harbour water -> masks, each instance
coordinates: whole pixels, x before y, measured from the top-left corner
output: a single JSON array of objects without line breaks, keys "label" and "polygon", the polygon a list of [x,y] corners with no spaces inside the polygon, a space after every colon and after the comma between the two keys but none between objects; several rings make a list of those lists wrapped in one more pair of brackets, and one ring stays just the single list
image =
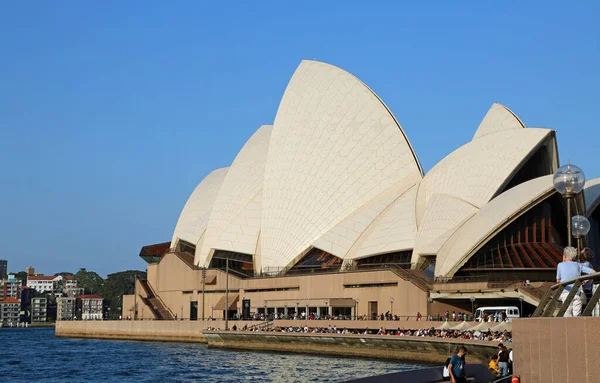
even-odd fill
[{"label": "harbour water", "polygon": [[320,355],[238,351],[208,349],[205,344],[120,341],[56,338],[53,328],[31,328],[27,329],[0,329],[0,375],[2,382],[31,382],[35,381],[54,382],[185,382],[227,383],[232,382],[337,382],[355,378],[429,367],[430,365],[417,363],[366,359],[329,357]]}]

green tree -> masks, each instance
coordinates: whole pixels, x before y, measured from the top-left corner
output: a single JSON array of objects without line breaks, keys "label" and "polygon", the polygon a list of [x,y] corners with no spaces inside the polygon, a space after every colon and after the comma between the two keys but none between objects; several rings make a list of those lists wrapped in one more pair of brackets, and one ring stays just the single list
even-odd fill
[{"label": "green tree", "polygon": [[65,276],[72,276],[76,275],[70,272],[63,272],[65,271],[54,274],[54,276],[58,276],[60,275],[64,277]]},{"label": "green tree", "polygon": [[104,282],[101,295],[103,295],[105,307],[110,308],[109,313],[111,319],[118,319],[119,315],[121,315],[122,301],[122,296],[134,293],[136,279],[146,279],[146,273],[142,271],[130,270],[125,271],[109,274]]},{"label": "green tree", "polygon": [[75,277],[78,282],[79,286],[83,288],[85,294],[101,294],[104,281],[102,277],[96,273],[92,271],[88,271],[84,268],[81,268],[75,275]]},{"label": "green tree", "polygon": [[24,271],[21,271],[17,273],[16,272],[15,277],[16,279],[20,279],[22,284],[22,286],[26,286],[28,274]]}]

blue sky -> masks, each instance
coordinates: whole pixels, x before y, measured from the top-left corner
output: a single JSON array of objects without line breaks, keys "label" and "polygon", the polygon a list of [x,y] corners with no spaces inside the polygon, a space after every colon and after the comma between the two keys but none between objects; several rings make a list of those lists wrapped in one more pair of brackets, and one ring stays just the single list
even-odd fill
[{"label": "blue sky", "polygon": [[179,212],[195,186],[213,169],[229,165],[242,145],[260,125],[272,123],[283,92],[300,59],[315,59],[337,65],[362,79],[385,101],[407,133],[426,172],[451,151],[469,141],[492,102],[504,103],[529,126],[556,128],[562,162],[571,161],[584,169],[588,178],[600,176],[598,111],[600,82],[600,3],[592,1],[564,2],[519,2],[445,1],[401,2],[353,1],[251,2],[151,1],[41,2],[3,2],[0,6],[0,210],[0,258],[8,259],[10,272],[32,265],[45,274],[86,268],[103,274],[146,266],[137,256],[141,245],[170,240]]}]

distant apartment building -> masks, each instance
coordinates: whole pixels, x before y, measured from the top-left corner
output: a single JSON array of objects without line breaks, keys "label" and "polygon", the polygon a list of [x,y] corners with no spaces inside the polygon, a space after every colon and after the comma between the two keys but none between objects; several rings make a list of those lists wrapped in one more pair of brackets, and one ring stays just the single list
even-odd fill
[{"label": "distant apartment building", "polygon": [[39,293],[54,292],[60,294],[61,297],[65,289],[73,288],[77,288],[77,280],[72,276],[64,276],[60,275],[56,276],[37,276],[28,276],[27,281],[27,285],[32,288],[36,289]]},{"label": "distant apartment building", "polygon": [[76,319],[77,309],[77,297],[62,297],[56,299],[57,305],[57,320],[72,320]]},{"label": "distant apartment building", "polygon": [[34,297],[31,301],[31,323],[41,323],[46,322],[47,318],[47,298],[43,297]]},{"label": "distant apartment building", "polygon": [[102,308],[103,304],[103,297],[96,295],[81,295],[82,317],[83,320],[103,320],[103,312]]},{"label": "distant apartment building", "polygon": [[54,282],[55,276],[31,276],[31,275],[27,277],[27,286],[34,289],[39,293],[53,292],[54,288]]},{"label": "distant apartment building", "polygon": [[8,267],[7,269],[8,261],[6,260],[0,259],[0,280],[2,280],[7,277],[8,273]]},{"label": "distant apartment building", "polygon": [[84,294],[84,289],[80,287],[68,287],[70,288],[65,288],[63,291],[62,297],[66,297],[77,298]]},{"label": "distant apartment building", "polygon": [[35,268],[31,266],[28,266],[30,267],[26,268],[26,272],[28,276],[32,276],[36,275],[35,272]]},{"label": "distant apartment building", "polygon": [[5,326],[12,326],[17,325],[19,321],[20,306],[20,302],[17,298],[9,297],[0,302],[0,322]]},{"label": "distant apartment building", "polygon": [[7,278],[3,280],[2,293],[2,299],[5,300],[10,297],[20,300],[20,296],[22,287],[22,282],[20,279],[16,279],[13,274],[9,274]]}]

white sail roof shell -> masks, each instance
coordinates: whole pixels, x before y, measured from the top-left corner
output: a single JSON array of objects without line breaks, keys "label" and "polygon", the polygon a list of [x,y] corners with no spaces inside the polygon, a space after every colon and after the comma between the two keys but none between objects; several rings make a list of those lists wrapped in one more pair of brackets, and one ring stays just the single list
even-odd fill
[{"label": "white sail roof shell", "polygon": [[505,106],[497,103],[494,103],[480,124],[474,136],[473,140],[480,138],[487,135],[503,131],[524,129],[525,127],[524,123],[518,118],[518,116]]},{"label": "white sail roof shell", "polygon": [[421,177],[421,170],[414,153],[400,126],[387,108],[374,93],[354,76],[329,64],[313,61],[302,61],[293,76],[283,96],[275,121],[267,161],[264,184],[261,242],[262,267],[284,267],[289,265],[316,241],[355,211],[393,185],[409,177]]},{"label": "white sail roof shell", "polygon": [[196,245],[206,229],[214,201],[215,201],[220,190],[221,186],[229,168],[221,168],[213,171],[203,179],[190,196],[187,201],[180,215],[175,228],[171,244],[172,249],[176,246],[178,240],[180,239],[190,243]]},{"label": "white sail roof shell", "polygon": [[586,213],[588,217],[590,216],[600,203],[600,178],[596,178],[587,181],[584,188],[584,194],[586,205]]},{"label": "white sail roof shell", "polygon": [[553,175],[547,175],[520,184],[506,191],[483,206],[479,212],[461,226],[452,236],[440,250],[437,258],[435,276],[451,276],[483,245],[498,232],[540,201],[551,195],[554,191],[552,180]]},{"label": "white sail roof shell", "polygon": [[221,190],[214,203],[204,238],[200,246],[196,247],[195,262],[198,265],[208,266],[213,252],[217,249],[254,254],[260,230],[260,213],[265,165],[272,129],[272,125],[263,125],[253,134],[240,151],[231,165],[222,185]]}]

